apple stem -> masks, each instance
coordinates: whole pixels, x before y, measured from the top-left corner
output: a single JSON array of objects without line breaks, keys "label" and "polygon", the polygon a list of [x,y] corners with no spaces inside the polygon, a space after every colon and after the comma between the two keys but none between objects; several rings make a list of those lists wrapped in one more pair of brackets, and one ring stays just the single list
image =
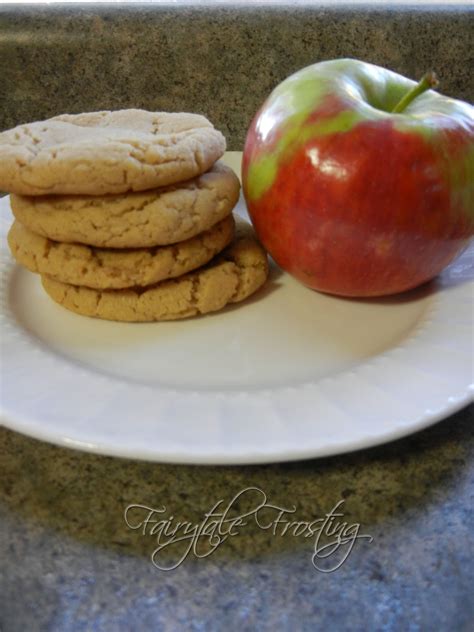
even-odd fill
[{"label": "apple stem", "polygon": [[433,71],[430,71],[425,74],[416,86],[406,93],[393,109],[392,113],[402,113],[410,103],[421,94],[430,89],[438,87],[439,82],[436,75]]}]

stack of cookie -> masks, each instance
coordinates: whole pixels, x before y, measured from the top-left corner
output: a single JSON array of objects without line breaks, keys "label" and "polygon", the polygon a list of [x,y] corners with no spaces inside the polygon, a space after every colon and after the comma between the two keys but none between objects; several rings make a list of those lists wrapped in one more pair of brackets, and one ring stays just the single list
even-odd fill
[{"label": "stack of cookie", "polygon": [[225,151],[225,139],[203,116],[190,114],[152,113],[140,109],[59,116],[46,121],[19,126],[0,135],[0,189],[11,193],[11,205],[15,220],[7,237],[14,258],[31,271],[41,274],[43,287],[52,299],[74,312],[105,319],[125,321],[149,321],[178,319],[219,310],[229,303],[243,300],[264,284],[268,274],[267,258],[248,224],[238,221],[236,230],[232,211],[238,200],[240,185],[233,171],[218,161]]}]

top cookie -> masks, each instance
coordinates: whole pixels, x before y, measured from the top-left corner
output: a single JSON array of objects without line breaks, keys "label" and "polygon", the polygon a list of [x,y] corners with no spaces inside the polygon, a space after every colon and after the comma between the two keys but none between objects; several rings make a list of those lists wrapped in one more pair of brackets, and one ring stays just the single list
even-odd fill
[{"label": "top cookie", "polygon": [[97,195],[145,190],[186,180],[205,172],[225,151],[225,139],[204,116],[195,114],[150,112],[137,109],[106,111],[73,115],[60,115],[44,121],[21,125],[0,134],[0,190],[23,195],[66,194],[82,194]]}]

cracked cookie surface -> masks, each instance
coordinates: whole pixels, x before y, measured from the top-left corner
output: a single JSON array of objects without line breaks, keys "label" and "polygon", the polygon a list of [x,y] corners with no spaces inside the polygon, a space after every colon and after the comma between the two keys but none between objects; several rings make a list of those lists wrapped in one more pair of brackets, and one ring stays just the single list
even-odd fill
[{"label": "cracked cookie surface", "polygon": [[0,134],[0,190],[23,195],[74,194],[100,195],[144,190],[182,181],[203,173],[224,153],[226,145],[224,136],[203,116],[197,114],[152,112],[136,109],[105,111],[71,115],[65,114],[43,121],[20,125]]},{"label": "cracked cookie surface", "polygon": [[228,167],[218,162],[208,172],[185,182],[147,191],[117,195],[99,196],[66,195],[60,196],[25,196],[11,195],[10,202],[14,216],[26,227],[38,234],[56,241],[85,244],[105,248],[136,248],[170,244],[188,239],[206,230],[231,213],[239,198],[240,184],[237,175]]},{"label": "cracked cookie surface", "polygon": [[238,220],[235,240],[220,254],[204,267],[176,279],[164,281],[148,287],[101,291],[62,283],[42,275],[43,287],[53,300],[68,309],[79,314],[109,320],[139,322],[181,319],[217,311],[223,308],[228,304],[242,301],[260,288],[265,282],[268,276],[268,263],[266,253],[257,241],[251,225]]},{"label": "cracked cookie surface", "polygon": [[8,235],[8,241],[10,249],[17,262],[33,272],[47,275],[61,282],[99,289],[112,289],[150,285],[166,279],[180,276],[205,264],[231,242],[234,235],[234,218],[230,215],[211,228],[188,240],[173,245],[150,248],[117,250],[96,248],[77,244],[70,244],[53,241],[32,232],[17,221],[13,223]]}]

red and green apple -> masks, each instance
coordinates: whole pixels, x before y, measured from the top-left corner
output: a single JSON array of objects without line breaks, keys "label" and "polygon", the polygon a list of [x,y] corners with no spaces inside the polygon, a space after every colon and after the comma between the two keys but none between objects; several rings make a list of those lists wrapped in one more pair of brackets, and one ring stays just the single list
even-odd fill
[{"label": "red and green apple", "polygon": [[445,96],[429,88],[435,84],[433,74],[426,75],[419,84],[387,69],[352,59],[341,59],[318,63],[303,69],[283,81],[270,95],[254,118],[246,138],[242,169],[243,189],[251,220],[263,245],[282,268],[313,289],[344,296],[361,297],[388,295],[413,288],[433,278],[465,248],[474,233],[474,106]]}]

